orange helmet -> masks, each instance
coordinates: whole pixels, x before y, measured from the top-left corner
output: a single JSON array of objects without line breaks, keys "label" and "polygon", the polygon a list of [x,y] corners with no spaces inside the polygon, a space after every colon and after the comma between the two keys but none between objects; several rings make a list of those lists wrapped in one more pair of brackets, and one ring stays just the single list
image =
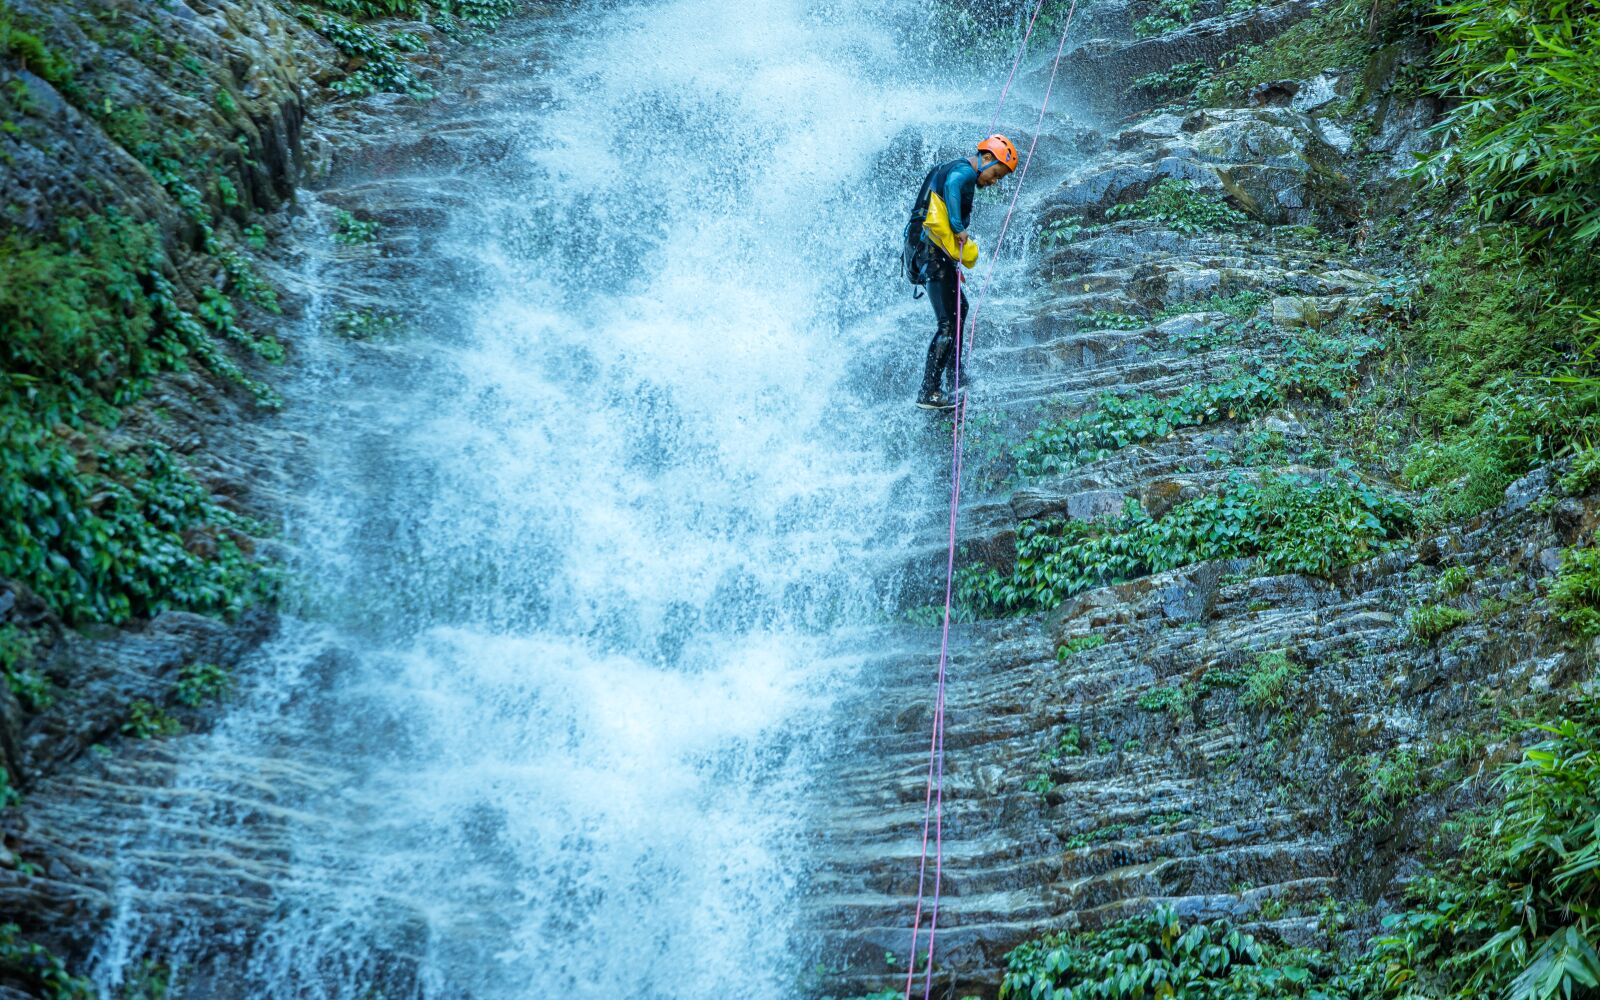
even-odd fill
[{"label": "orange helmet", "polygon": [[1019,161],[1016,149],[1012,142],[1005,136],[1000,134],[996,134],[989,137],[978,144],[977,148],[980,153],[987,152],[1007,168],[1008,173],[1016,170]]}]

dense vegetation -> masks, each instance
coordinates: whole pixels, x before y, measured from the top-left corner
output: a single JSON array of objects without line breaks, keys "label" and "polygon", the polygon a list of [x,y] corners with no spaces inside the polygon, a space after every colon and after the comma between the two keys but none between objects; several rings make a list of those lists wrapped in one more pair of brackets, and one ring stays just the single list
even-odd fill
[{"label": "dense vegetation", "polygon": [[1324,573],[1392,546],[1412,521],[1410,506],[1357,480],[1333,477],[1317,481],[1298,475],[1269,475],[1256,480],[1236,476],[1219,490],[1179,505],[1158,520],[1131,499],[1120,516],[1092,521],[1058,519],[1025,521],[1020,528],[1014,564],[1008,573],[980,566],[964,566],[957,577],[957,593],[964,613],[982,615],[1047,610],[1084,589],[1211,559],[1257,557],[1267,571]]},{"label": "dense vegetation", "polygon": [[[262,531],[214,500],[173,452],[147,439],[118,433],[126,408],[138,405],[158,376],[197,367],[244,388],[262,407],[277,405],[273,390],[247,373],[247,365],[280,362],[284,348],[263,328],[278,310],[275,293],[255,273],[246,253],[267,246],[261,226],[249,224],[250,133],[234,83],[138,16],[114,7],[62,13],[97,47],[87,56],[50,41],[62,25],[28,18],[0,1],[0,57],[43,78],[139,161],[183,215],[192,235],[164,233],[112,206],[99,211],[67,202],[47,231],[0,224],[0,380],[0,575],[26,583],[70,622],[120,622],[172,608],[227,614],[267,595],[272,576],[253,560],[250,536]],[[422,47],[421,37],[393,25],[395,17],[424,22],[457,37],[493,26],[513,9],[511,0],[323,0],[319,9],[301,6],[298,13],[352,60],[334,89],[348,95],[385,90],[427,96],[406,55]],[[125,93],[120,59],[128,59],[206,99],[215,120],[197,123],[174,109],[145,106]],[[19,141],[50,141],[33,119],[41,107],[25,86],[12,85],[0,97],[4,131]]]},{"label": "dense vegetation", "polygon": [[1412,885],[1410,906],[1383,918],[1383,931],[1365,945],[1340,935],[1341,919],[1331,900],[1316,915],[1328,943],[1322,948],[1290,948],[1242,932],[1224,920],[1186,923],[1166,908],[1095,931],[1057,934],[1011,952],[1001,997],[1058,1000],[1173,998],[1255,1000],[1298,996],[1326,1000],[1471,1000],[1490,996],[1524,1000],[1593,997],[1600,987],[1600,702],[1588,697],[1570,705],[1563,720],[1535,730],[1543,737],[1498,776],[1505,796],[1498,809],[1468,818],[1455,860]]},{"label": "dense vegetation", "polygon": [[[168,3],[15,4],[0,0],[0,171],[37,171],[78,140],[63,132],[62,115],[70,113],[73,128],[96,129],[128,155],[111,157],[117,183],[63,169],[48,181],[48,205],[10,197],[0,207],[0,578],[30,589],[69,626],[134,623],[173,608],[226,617],[271,599],[276,577],[254,546],[271,528],[243,516],[223,485],[202,479],[180,443],[195,439],[183,399],[195,375],[231,396],[240,412],[277,407],[271,372],[287,353],[273,332],[280,313],[276,293],[251,261],[270,246],[268,213],[296,178],[270,175],[256,81],[208,43],[235,28],[224,12],[204,11],[209,23],[199,32],[172,31]],[[426,98],[416,55],[439,38],[469,40],[511,14],[516,0],[317,0],[284,8],[327,39],[345,59],[329,82],[334,94],[352,96],[388,91]],[[0,674],[25,715],[70,710],[71,700],[45,668],[50,626],[0,624]],[[195,710],[227,693],[230,675],[216,663],[187,663],[166,695],[126,705],[119,731],[134,739],[171,735]],[[55,957],[0,925],[0,985],[58,999],[96,995]],[[125,997],[166,996],[165,972],[149,970]],[[0,810],[21,801],[15,778],[0,766]],[[370,239],[373,223],[360,223],[353,232]],[[7,853],[7,866],[28,866]]]},{"label": "dense vegetation", "polygon": [[[1540,463],[1576,456],[1560,490],[1576,497],[1600,487],[1593,442],[1599,410],[1600,266],[1600,4],[1559,0],[1433,4],[1362,0],[1332,4],[1270,43],[1241,46],[1214,66],[1187,64],[1133,83],[1138,94],[1181,107],[1235,104],[1258,82],[1309,77],[1332,65],[1363,72],[1357,91],[1335,113],[1352,117],[1380,84],[1403,97],[1429,91],[1444,102],[1436,149],[1415,171],[1414,197],[1427,204],[1426,222],[1370,217],[1382,246],[1415,274],[1414,290],[1355,364],[1381,368],[1381,382],[1404,387],[1334,398],[1328,429],[1354,428],[1379,445],[1356,449],[1366,473],[1415,490],[1411,502],[1364,487],[1352,468],[1308,494],[1305,480],[1232,477],[1204,499],[1177,505],[1158,520],[1135,508],[1098,522],[1041,521],[1022,524],[1014,563],[1005,571],[969,565],[961,578],[969,609],[990,615],[1042,610],[1085,587],[1217,555],[1253,555],[1261,569],[1322,570],[1403,540],[1408,531],[1470,517],[1498,504],[1508,483]],[[1165,909],[1100,930],[1059,934],[1014,950],[1002,996],[1018,998],[1271,997],[1548,1000],[1600,996],[1600,704],[1591,696],[1558,693],[1534,711],[1552,721],[1510,733],[1525,748],[1492,779],[1478,809],[1432,831],[1436,861],[1374,935],[1346,932],[1324,912],[1325,948],[1289,948],[1222,923],[1189,923]],[[1014,448],[1015,474],[1045,476],[1181,429],[1264,413],[1283,392],[1281,379],[1245,371],[1159,400],[1113,396],[1043,423]],[[1427,754],[1399,747],[1371,758],[1345,787],[1359,832],[1384,827],[1403,800],[1419,793]],[[1600,548],[1587,541],[1567,551],[1546,592],[1555,622],[1575,639],[1600,635]],[[1449,601],[1471,585],[1465,569],[1440,574],[1436,602],[1413,607],[1405,618],[1410,642],[1430,647],[1474,615]],[[1138,702],[1152,711],[1179,711],[1190,703],[1188,686],[1157,687]],[[1160,33],[1180,26],[1184,4],[1160,4],[1135,32]],[[1245,483],[1279,492],[1269,504],[1253,505]],[[1141,206],[1118,211],[1125,217],[1164,217]],[[1385,80],[1398,59],[1409,67]]]}]

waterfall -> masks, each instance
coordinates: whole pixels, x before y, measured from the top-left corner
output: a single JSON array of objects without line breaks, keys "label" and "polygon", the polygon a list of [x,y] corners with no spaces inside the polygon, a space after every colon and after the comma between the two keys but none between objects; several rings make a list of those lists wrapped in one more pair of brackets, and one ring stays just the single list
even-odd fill
[{"label": "waterfall", "polygon": [[[817,838],[808,827],[826,793],[831,708],[892,634],[911,546],[941,524],[945,469],[938,420],[910,407],[931,319],[895,275],[894,255],[908,197],[934,157],[956,155],[984,121],[982,80],[969,100],[924,66],[930,43],[919,3],[859,7],[825,0],[671,0],[573,11],[510,33],[485,53],[479,79],[417,111],[394,110],[395,135],[366,141],[323,193],[304,199],[302,274],[313,291],[286,388],[285,428],[302,436],[299,494],[289,512],[286,616],[278,635],[241,672],[234,701],[215,731],[173,743],[170,776],[120,835],[115,916],[95,951],[102,986],[125,982],[146,955],[174,965],[189,997],[694,998],[795,996],[805,975],[796,897]],[[383,219],[382,250],[337,247],[326,237],[335,205]],[[353,307],[394,326],[365,337],[340,336],[336,315]]]}]

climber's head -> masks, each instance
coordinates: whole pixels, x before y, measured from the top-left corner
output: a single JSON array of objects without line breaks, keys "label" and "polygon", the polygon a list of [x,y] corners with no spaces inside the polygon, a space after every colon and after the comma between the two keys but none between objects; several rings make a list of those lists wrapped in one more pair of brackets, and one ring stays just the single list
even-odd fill
[{"label": "climber's head", "polygon": [[977,165],[978,169],[978,187],[987,187],[1002,179],[1016,169],[1018,162],[1018,156],[1015,146],[1005,135],[995,134],[979,143],[977,149],[982,161]]}]

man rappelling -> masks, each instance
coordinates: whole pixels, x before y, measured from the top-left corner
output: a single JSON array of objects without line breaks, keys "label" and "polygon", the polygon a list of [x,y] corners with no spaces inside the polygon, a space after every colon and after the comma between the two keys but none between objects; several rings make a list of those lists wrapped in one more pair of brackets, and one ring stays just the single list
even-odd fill
[{"label": "man rappelling", "polygon": [[[977,261],[977,241],[968,232],[975,189],[988,187],[1011,173],[1019,163],[1016,148],[1006,136],[995,134],[977,144],[977,154],[943,163],[929,171],[915,200],[905,234],[902,258],[908,280],[925,286],[936,317],[936,330],[927,352],[924,374],[916,405],[925,409],[946,410],[956,406],[954,386],[966,380],[955,372],[960,318],[967,315],[967,301],[960,287],[959,264],[971,268]],[[943,391],[943,382],[951,381],[951,392]]]}]

